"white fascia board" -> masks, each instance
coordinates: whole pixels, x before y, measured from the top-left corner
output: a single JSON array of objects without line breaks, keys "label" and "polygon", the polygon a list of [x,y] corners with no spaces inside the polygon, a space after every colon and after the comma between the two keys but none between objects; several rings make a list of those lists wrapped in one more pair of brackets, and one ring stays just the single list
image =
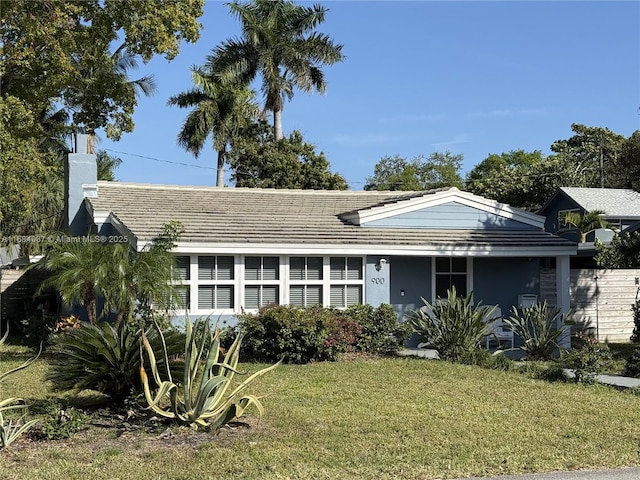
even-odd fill
[{"label": "white fascia board", "polygon": [[540,229],[544,228],[545,217],[521,210],[499,202],[483,198],[467,192],[462,192],[456,189],[449,191],[432,194],[392,204],[355,212],[355,215],[350,215],[345,218],[360,225],[373,221],[412,212],[417,210],[451,202],[455,202],[493,214],[533,226]]},{"label": "white fascia board", "polygon": [[544,246],[524,248],[520,246],[503,247],[471,246],[389,245],[367,245],[287,244],[227,244],[193,243],[177,242],[177,246],[173,249],[173,253],[186,254],[277,255],[309,256],[318,255],[393,255],[416,256],[466,256],[483,257],[488,256],[511,257],[547,257],[561,255],[575,255],[577,251],[577,246],[558,246],[552,247]]}]

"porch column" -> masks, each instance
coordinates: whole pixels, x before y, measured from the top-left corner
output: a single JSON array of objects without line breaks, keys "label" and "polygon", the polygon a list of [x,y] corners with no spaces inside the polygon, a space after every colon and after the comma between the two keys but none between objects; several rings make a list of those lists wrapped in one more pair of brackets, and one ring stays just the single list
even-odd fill
[{"label": "porch column", "polygon": [[564,325],[564,320],[571,307],[570,302],[570,257],[566,255],[556,257],[556,306],[561,309],[562,315],[559,320],[558,329],[562,329],[563,333],[559,339],[559,344],[562,348],[569,349],[571,345],[570,334],[570,327]]}]

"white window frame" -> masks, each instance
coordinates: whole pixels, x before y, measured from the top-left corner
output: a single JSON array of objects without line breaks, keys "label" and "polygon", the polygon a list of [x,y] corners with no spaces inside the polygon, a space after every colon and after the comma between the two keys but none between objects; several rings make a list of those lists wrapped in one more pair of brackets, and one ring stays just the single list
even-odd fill
[{"label": "white window frame", "polygon": [[[246,255],[230,254],[185,254],[176,253],[176,257],[189,257],[189,280],[174,280],[175,285],[184,285],[189,288],[190,296],[188,310],[190,314],[199,316],[216,315],[234,315],[242,311],[253,313],[257,312],[259,308],[245,308],[245,287],[252,285],[274,285],[278,287],[278,305],[289,305],[289,290],[291,285],[320,285],[322,289],[322,306],[330,307],[330,295],[332,286],[341,285],[359,285],[361,293],[360,303],[364,303],[366,298],[366,257],[354,255],[322,255],[318,254],[290,255],[250,254]],[[199,286],[233,285],[233,308],[221,309],[200,309],[198,304],[199,298]],[[234,257],[233,280],[199,280],[199,257]],[[279,262],[278,280],[246,280],[245,275],[245,261],[247,257],[277,257]],[[313,257],[322,258],[322,280],[290,280],[290,261],[291,257],[305,257],[305,265],[308,258]],[[359,279],[349,279],[331,280],[331,258],[360,258],[360,270]],[[177,309],[176,314],[185,313]]]},{"label": "white window frame", "polygon": [[[285,257],[285,272],[284,295],[286,304],[291,304],[290,295],[290,290],[292,286],[319,286],[321,289],[321,305],[325,306],[327,293],[325,284],[325,280],[327,276],[327,272],[325,258],[323,255],[292,255]],[[305,278],[308,270],[308,258],[321,258],[321,279],[315,279],[292,280],[290,264],[292,258],[303,258],[305,265]],[[305,300],[305,305],[302,307],[313,306],[313,304],[306,305],[306,297]]]},{"label": "white window frame", "polygon": [[[447,300],[443,298],[440,299],[436,298],[436,258],[445,258],[450,259],[455,257],[449,256],[444,256],[442,257],[431,257],[431,296],[432,302],[440,301],[441,302]],[[463,257],[466,258],[466,284],[467,294],[473,292],[473,257]]]},{"label": "white window frame", "polygon": [[[195,266],[192,270],[190,278],[195,280],[196,285],[192,287],[192,291],[198,292],[194,296],[196,313],[221,312],[234,312],[238,304],[236,291],[237,287],[236,282],[237,276],[236,259],[236,255],[219,255],[199,254],[192,256],[192,266],[195,259]],[[233,286],[232,304],[231,308],[202,309],[199,305],[200,286]],[[199,274],[200,258],[206,257],[215,258],[216,276],[218,268],[218,257],[231,257],[232,261],[232,279],[200,279]]]},{"label": "white window frame", "polygon": [[[257,312],[260,308],[250,307],[246,307],[245,291],[247,286],[257,286],[261,287],[266,286],[276,286],[278,290],[276,301],[279,305],[283,304],[283,275],[287,273],[285,267],[283,259],[286,258],[281,255],[255,254],[257,255],[244,255],[240,256],[241,260],[241,275],[239,283],[236,288],[240,289],[240,306],[239,310],[250,312]],[[264,270],[264,257],[274,257],[278,259],[278,279],[274,280],[247,280],[245,277],[245,273],[246,259],[250,257],[257,257],[261,258],[261,265],[260,270]]]},{"label": "white window frame", "polygon": [[581,210],[578,208],[572,208],[570,209],[564,209],[558,210],[557,218],[558,226],[558,230],[565,230],[570,228],[563,220],[563,216],[567,213],[573,212],[580,213]]}]

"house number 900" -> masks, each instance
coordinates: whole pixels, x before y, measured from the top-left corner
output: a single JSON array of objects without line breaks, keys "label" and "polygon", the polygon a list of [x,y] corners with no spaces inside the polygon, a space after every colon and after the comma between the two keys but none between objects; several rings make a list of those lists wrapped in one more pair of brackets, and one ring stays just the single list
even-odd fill
[{"label": "house number 900", "polygon": [[385,282],[385,278],[383,277],[372,277],[371,280],[372,283],[377,284],[384,284]]}]

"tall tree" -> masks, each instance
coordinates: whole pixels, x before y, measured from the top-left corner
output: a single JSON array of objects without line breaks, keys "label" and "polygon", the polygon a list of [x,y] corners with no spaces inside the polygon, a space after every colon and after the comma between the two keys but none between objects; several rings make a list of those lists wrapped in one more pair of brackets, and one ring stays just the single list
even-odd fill
[{"label": "tall tree", "polygon": [[447,152],[434,152],[427,157],[421,156],[408,160],[397,155],[393,157],[386,156],[377,162],[374,168],[374,175],[368,178],[364,190],[392,190],[415,191],[446,187],[462,187],[462,180],[460,173],[463,158],[463,154],[455,154]]},{"label": "tall tree", "polygon": [[115,171],[122,163],[122,159],[118,157],[110,155],[104,150],[99,150],[96,155],[97,171],[97,180],[115,181]]},{"label": "tall tree", "polygon": [[[66,2],[43,0],[36,2],[25,0],[2,0],[0,34],[2,48],[0,55],[0,78],[2,85],[1,96],[14,96],[23,100],[35,117],[55,103],[74,109],[75,124],[84,126],[90,131],[103,127],[115,126],[115,130],[106,132],[115,138],[123,131],[131,131],[133,127],[131,119],[136,93],[135,89],[123,87],[121,71],[116,67],[122,58],[118,51],[134,57],[139,55],[145,63],[158,54],[170,59],[175,57],[183,40],[193,42],[197,40],[201,26],[196,19],[202,15],[203,0],[145,0],[124,2],[117,0]],[[122,46],[116,49],[117,56],[110,53],[110,45],[119,40]]]},{"label": "tall tree", "polygon": [[[619,176],[616,172],[619,157],[626,138],[613,132],[607,128],[599,127],[590,127],[580,124],[572,124],[571,128],[574,134],[570,139],[556,141],[550,147],[552,151],[565,158],[566,163],[573,165],[576,175],[572,186],[595,187],[619,187]],[[582,185],[576,185],[577,181],[581,181]]]},{"label": "tall tree", "polygon": [[321,67],[343,61],[342,45],[334,43],[329,36],[315,32],[315,28],[324,21],[326,9],[318,4],[309,7],[296,5],[289,0],[255,0],[243,4],[236,1],[229,4],[230,10],[242,23],[242,36],[222,43],[207,60],[212,71],[218,72],[224,83],[250,84],[259,74],[262,78],[262,90],[265,100],[265,109],[273,113],[274,134],[277,141],[283,138],[282,121],[282,112],[285,100],[293,97],[295,87],[307,93],[316,90],[321,93],[325,93],[326,83]]},{"label": "tall tree", "polygon": [[227,148],[243,129],[247,128],[259,112],[259,107],[254,102],[254,92],[248,88],[240,85],[224,84],[214,76],[206,73],[203,69],[192,68],[192,77],[195,87],[190,90],[171,97],[168,101],[168,105],[175,105],[182,108],[193,108],[187,117],[178,136],[178,144],[198,157],[207,139],[212,136],[213,142],[213,148],[217,153],[217,174],[216,185],[220,187],[224,186],[224,170]]},{"label": "tall tree", "polygon": [[299,132],[295,131],[287,138],[275,141],[272,129],[264,122],[259,122],[233,144],[229,157],[233,179],[237,187],[283,188],[302,189],[343,190],[349,188],[346,180],[339,174],[330,172],[328,161],[323,153],[317,154],[313,145],[306,143]]}]

